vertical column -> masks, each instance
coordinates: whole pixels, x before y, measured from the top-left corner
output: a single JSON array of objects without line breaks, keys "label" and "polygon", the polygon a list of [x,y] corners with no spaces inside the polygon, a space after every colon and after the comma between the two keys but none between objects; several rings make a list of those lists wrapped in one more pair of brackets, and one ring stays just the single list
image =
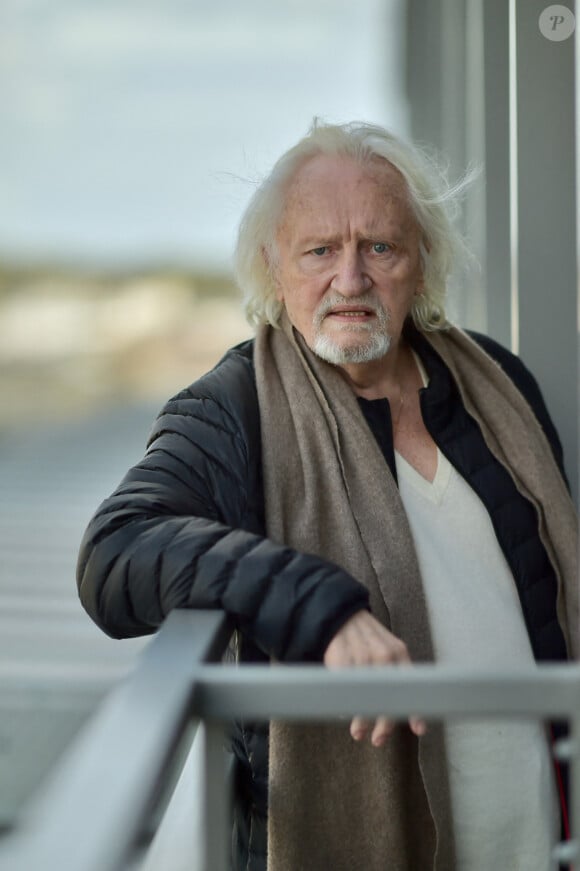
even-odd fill
[{"label": "vertical column", "polygon": [[487,332],[507,348],[512,345],[510,219],[510,125],[509,64],[509,3],[504,0],[487,0],[483,4],[482,12],[484,43],[484,109],[485,197],[484,201],[486,242],[483,263],[485,275],[487,322]]},{"label": "vertical column", "polygon": [[[410,105],[411,134],[415,142],[437,148],[448,167],[451,180],[456,182],[470,164],[483,164],[483,69],[482,0],[430,0],[429,4],[421,0],[408,0],[407,15],[407,87]],[[483,278],[484,270],[470,264],[456,276],[450,288],[450,312],[452,317],[464,326],[486,331],[486,318]],[[481,178],[466,194],[461,228],[469,238],[471,248],[480,261],[484,261],[483,182]]]},{"label": "vertical column", "polygon": [[[575,92],[576,100],[575,104],[576,174],[576,264],[577,308],[577,375],[580,382],[580,219],[579,215],[580,207],[580,27],[576,20],[575,41]],[[576,470],[580,487],[580,432],[579,430],[577,444],[577,455]],[[580,384],[577,383],[575,392],[576,400],[579,406],[578,411],[580,415]],[[580,822],[580,795],[579,793],[578,810],[579,820]],[[579,13],[579,7],[577,3],[575,11]],[[577,837],[580,839],[580,825]]]},{"label": "vertical column", "polygon": [[201,812],[203,840],[201,847],[202,859],[200,867],[201,871],[226,871],[230,868],[231,838],[230,813],[230,798],[227,793],[224,746],[224,727],[220,724],[204,720],[200,725],[200,736],[202,744],[202,787],[201,794],[202,808]]},{"label": "vertical column", "polygon": [[[570,34],[564,39],[557,38],[562,22],[552,21],[553,30],[542,32],[539,23],[541,13],[550,5],[543,0],[510,0],[514,4],[515,86],[517,130],[515,159],[518,238],[514,240],[518,274],[517,309],[519,324],[519,354],[537,378],[562,439],[573,493],[577,495],[578,478],[577,305],[575,162],[574,37]],[[574,4],[570,0],[564,5],[573,12]]]}]

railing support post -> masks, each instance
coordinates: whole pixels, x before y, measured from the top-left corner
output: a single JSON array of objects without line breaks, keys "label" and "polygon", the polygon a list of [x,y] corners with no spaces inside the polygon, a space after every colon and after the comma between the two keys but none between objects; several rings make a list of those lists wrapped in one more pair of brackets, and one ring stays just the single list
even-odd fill
[{"label": "railing support post", "polygon": [[200,737],[202,745],[202,783],[201,796],[202,806],[201,810],[203,835],[201,871],[228,871],[230,865],[231,843],[230,810],[230,797],[227,793],[226,766],[223,725],[214,721],[203,721],[200,725]]},{"label": "railing support post", "polygon": [[567,764],[569,768],[569,775],[570,789],[569,793],[570,827],[570,839],[557,844],[553,852],[553,858],[558,861],[559,866],[572,868],[574,862],[579,858],[580,829],[580,711],[575,709],[571,711],[569,722],[569,736],[558,741],[554,747],[554,754],[556,759]]},{"label": "railing support post", "polygon": [[570,730],[572,742],[572,754],[570,760],[570,788],[571,818],[571,845],[573,854],[572,859],[577,868],[580,854],[579,844],[580,846],[580,710],[576,709],[570,721]]}]

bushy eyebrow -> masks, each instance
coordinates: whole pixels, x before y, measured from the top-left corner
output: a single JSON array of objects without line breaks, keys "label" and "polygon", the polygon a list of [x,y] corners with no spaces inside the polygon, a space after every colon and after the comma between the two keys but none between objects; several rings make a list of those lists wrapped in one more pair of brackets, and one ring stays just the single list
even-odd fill
[{"label": "bushy eyebrow", "polygon": [[[320,247],[335,245],[341,243],[341,237],[337,235],[333,236],[322,233],[319,235],[311,235],[300,238],[295,242],[295,247],[300,250],[311,250]],[[372,243],[376,243],[380,242],[392,244],[401,244],[408,235],[403,231],[400,230],[387,233],[383,232],[371,233],[365,233],[358,236],[357,240],[358,244]]]},{"label": "bushy eyebrow", "polygon": [[336,244],[341,240],[336,235],[335,237],[322,235],[316,236],[312,236],[306,237],[297,241],[297,247],[304,249],[309,249]]}]

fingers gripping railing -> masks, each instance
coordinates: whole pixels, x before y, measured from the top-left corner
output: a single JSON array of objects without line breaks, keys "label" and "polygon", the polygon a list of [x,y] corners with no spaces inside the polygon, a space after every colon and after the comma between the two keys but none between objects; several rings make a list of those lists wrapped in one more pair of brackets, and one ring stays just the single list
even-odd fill
[{"label": "fingers gripping railing", "polygon": [[60,871],[118,871],[127,867],[135,851],[165,771],[191,716],[203,721],[203,805],[204,821],[199,868],[205,871],[225,871],[229,866],[230,828],[223,745],[224,726],[234,718],[323,721],[359,714],[370,717],[386,714],[403,719],[411,712],[429,719],[487,716],[570,720],[570,736],[557,750],[571,762],[572,840],[555,848],[562,863],[577,858],[580,827],[580,778],[578,770],[578,748],[580,744],[580,665],[548,665],[529,670],[498,674],[470,673],[466,670],[429,666],[406,668],[362,668],[332,671],[312,666],[241,667],[204,664],[222,651],[228,634],[225,620],[218,613],[178,612],[172,615],[150,646],[136,674],[114,695],[20,830],[0,845],[0,871],[40,871],[52,866]]}]

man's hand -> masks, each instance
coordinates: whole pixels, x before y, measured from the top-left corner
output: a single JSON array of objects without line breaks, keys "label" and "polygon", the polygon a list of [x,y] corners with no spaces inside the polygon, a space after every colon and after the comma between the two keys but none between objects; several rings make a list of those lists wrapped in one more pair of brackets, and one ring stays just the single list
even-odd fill
[{"label": "man's hand", "polygon": [[[324,664],[330,668],[366,665],[410,665],[411,661],[406,645],[388,630],[366,610],[361,610],[352,616],[341,628],[330,642],[324,654]],[[355,717],[351,722],[350,733],[354,740],[363,740],[369,736],[373,745],[377,747],[382,746],[396,725],[385,717],[378,718],[374,724],[360,717]],[[412,716],[408,724],[415,735],[419,736],[425,734],[426,728],[424,721]]]}]

